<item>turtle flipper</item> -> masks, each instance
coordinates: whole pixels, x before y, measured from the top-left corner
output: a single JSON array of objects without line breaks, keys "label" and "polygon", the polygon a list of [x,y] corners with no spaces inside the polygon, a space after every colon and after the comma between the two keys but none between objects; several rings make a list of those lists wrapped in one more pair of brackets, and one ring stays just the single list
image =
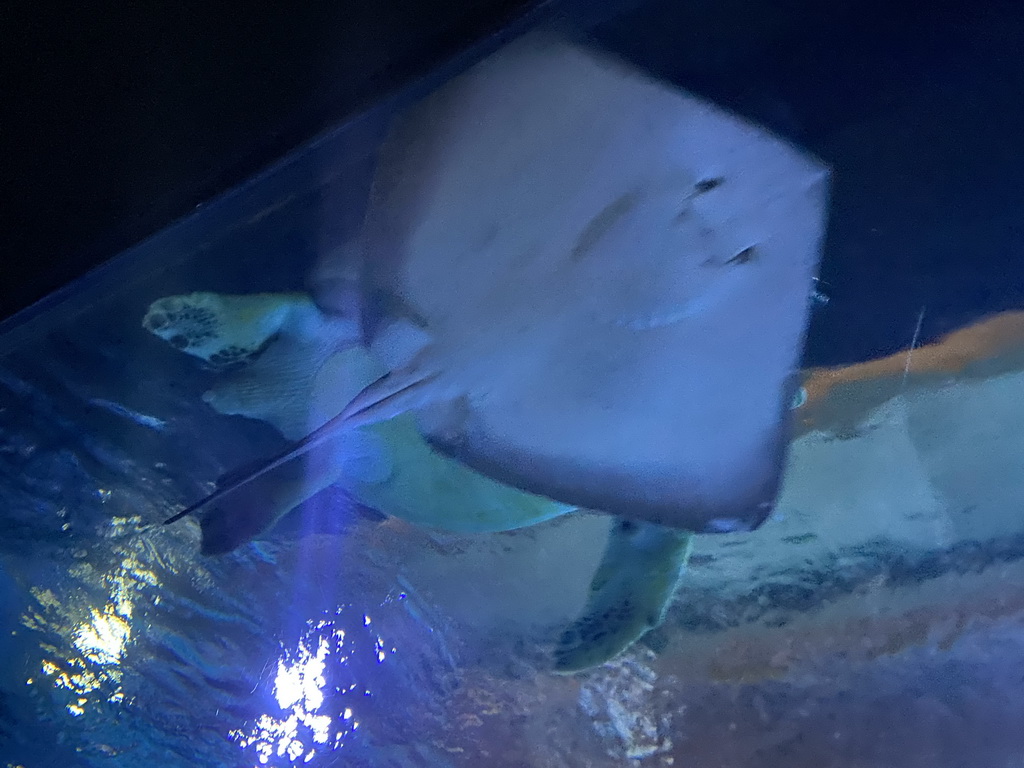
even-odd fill
[{"label": "turtle flipper", "polygon": [[307,295],[299,293],[268,293],[239,295],[197,292],[190,294],[166,297],[152,303],[143,321],[144,328],[184,352],[201,359],[215,368],[228,368],[203,399],[216,411],[225,415],[240,415],[269,422],[288,439],[296,440],[310,431],[317,416],[309,411],[316,374],[333,354],[357,343],[357,330],[353,321],[325,316]]},{"label": "turtle flipper", "polygon": [[583,613],[562,635],[555,650],[555,671],[564,674],[586,670],[609,661],[662,621],[689,555],[692,537],[689,533],[648,523],[622,520],[612,527],[605,552],[591,584],[589,597]]},{"label": "turtle flipper", "polygon": [[[226,554],[249,542],[269,529],[293,508],[330,483],[319,482],[307,476],[303,461],[296,461],[285,465],[247,484],[240,486],[208,510],[200,519],[202,536],[201,551],[204,555]],[[224,475],[217,481],[220,488],[231,485],[254,467],[247,465]]]},{"label": "turtle flipper", "polygon": [[244,367],[223,374],[203,396],[203,400],[216,411],[224,415],[239,415],[269,423],[288,439],[295,440],[309,431],[310,401],[318,366],[321,362],[302,345],[289,340],[274,340],[260,357]]},{"label": "turtle flipper", "polygon": [[200,520],[202,535],[201,552],[208,555],[227,553],[263,534],[292,510],[335,482],[347,487],[355,483],[370,484],[387,482],[393,470],[391,455],[386,444],[377,434],[359,431],[348,434],[322,446],[318,450],[283,464],[244,483],[238,481],[266,462],[262,459],[222,476],[218,482],[219,489],[229,489],[217,502],[210,505]]},{"label": "turtle flipper", "polygon": [[[380,375],[363,349],[357,347],[353,322],[325,316],[304,293],[234,295],[200,292],[160,299],[152,303],[143,321],[144,328],[184,352],[225,370],[203,400],[223,415],[240,415],[265,421],[291,440],[299,438],[331,416],[330,403],[317,403],[318,379],[326,367],[334,377],[325,387],[331,395],[350,390],[352,395]],[[377,434],[349,429],[307,455],[285,462],[256,478],[242,483],[267,462],[261,460],[221,476],[215,497],[201,520],[203,553],[208,554],[226,553],[262,534],[294,508],[334,482],[380,483],[389,477],[393,468],[389,448]]]},{"label": "turtle flipper", "polygon": [[195,292],[190,294],[170,296],[156,300],[150,306],[142,322],[145,329],[185,353],[201,359],[216,369],[251,360],[281,331],[296,308],[310,301],[300,294],[288,293],[272,294],[228,295],[209,292]]}]

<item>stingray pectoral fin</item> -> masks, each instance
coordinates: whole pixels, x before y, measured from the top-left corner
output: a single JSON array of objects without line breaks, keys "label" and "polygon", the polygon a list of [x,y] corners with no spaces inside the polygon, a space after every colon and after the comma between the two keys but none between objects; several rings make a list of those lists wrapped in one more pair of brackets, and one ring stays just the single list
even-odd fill
[{"label": "stingray pectoral fin", "polygon": [[689,533],[648,523],[622,521],[612,528],[604,555],[595,575],[583,614],[563,633],[555,649],[555,671],[564,674],[582,671],[605,663],[629,647],[647,632],[661,623],[689,556],[692,537]]}]

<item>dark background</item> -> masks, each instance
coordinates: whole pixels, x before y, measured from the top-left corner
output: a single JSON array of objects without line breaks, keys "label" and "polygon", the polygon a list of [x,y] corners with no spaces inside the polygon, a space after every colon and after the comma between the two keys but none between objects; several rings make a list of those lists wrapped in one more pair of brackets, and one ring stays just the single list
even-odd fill
[{"label": "dark background", "polygon": [[456,53],[470,41],[497,29],[532,4],[522,0],[394,0],[282,3],[139,2],[0,3],[3,171],[0,236],[5,288],[0,296],[0,319],[37,299],[246,178],[316,134]]},{"label": "dark background", "polygon": [[9,316],[260,170],[285,153],[529,10],[592,33],[599,41],[658,73],[756,118],[821,155],[835,169],[835,198],[822,280],[831,302],[817,311],[809,343],[809,363],[843,362],[891,352],[908,344],[922,308],[924,341],[990,312],[1024,305],[1020,274],[1024,229],[1024,13],[1018,3],[990,0],[815,2],[808,0],[666,0],[654,2],[531,3],[524,0],[391,0],[371,3],[331,2],[230,4],[186,3],[3,4],[0,8],[1,148],[0,199],[0,318]]}]

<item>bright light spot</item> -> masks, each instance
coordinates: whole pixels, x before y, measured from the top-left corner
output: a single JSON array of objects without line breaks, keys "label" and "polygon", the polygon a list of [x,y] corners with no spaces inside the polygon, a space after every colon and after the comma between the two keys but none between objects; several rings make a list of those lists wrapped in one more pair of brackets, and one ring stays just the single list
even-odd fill
[{"label": "bright light spot", "polygon": [[139,527],[142,523],[142,518],[138,515],[134,515],[129,517],[116,516],[112,517],[109,524],[110,530],[107,535],[113,538],[122,536]]},{"label": "bright light spot", "polygon": [[268,764],[273,757],[284,758],[293,763],[301,759],[307,763],[315,752],[312,744],[328,744],[333,740],[336,747],[353,728],[351,721],[355,713],[347,707],[342,718],[345,724],[334,732],[331,715],[318,713],[325,701],[327,658],[332,653],[337,654],[337,663],[344,663],[348,657],[341,652],[345,634],[343,630],[334,628],[332,622],[310,620],[307,635],[300,640],[294,652],[284,654],[278,661],[273,692],[281,711],[277,716],[269,714],[261,715],[247,732],[236,730],[230,734],[243,749],[253,747],[260,764]]},{"label": "bright light spot", "polygon": [[316,711],[323,703],[322,689],[325,684],[324,674],[325,660],[329,652],[329,646],[326,638],[320,637],[316,655],[310,652],[304,642],[300,642],[298,649],[299,661],[292,665],[287,664],[284,660],[279,660],[275,686],[275,695],[282,709],[287,709],[301,701],[307,711]]},{"label": "bright light spot", "polygon": [[[289,758],[293,762],[303,755],[304,749],[303,743],[297,739],[293,739],[287,746],[286,752]],[[281,754],[280,749],[278,754]]]},{"label": "bright light spot", "polygon": [[97,664],[105,666],[119,664],[130,636],[130,626],[127,621],[112,610],[112,606],[108,604],[102,612],[95,608],[92,609],[92,621],[81,625],[76,632],[74,644],[85,658]]},{"label": "bright light spot", "polygon": [[[77,701],[66,706],[72,716],[80,716],[92,702],[120,703],[124,697],[121,687],[123,674],[120,666],[131,641],[134,601],[144,587],[159,587],[159,580],[154,572],[144,567],[134,553],[127,551],[116,569],[103,575],[103,581],[109,588],[107,603],[101,607],[92,607],[83,621],[74,598],[63,599],[49,590],[32,590],[33,594],[45,615],[30,609],[22,618],[22,624],[30,628],[38,628],[54,622],[69,622],[73,627],[68,638],[71,648],[60,649],[52,646],[46,649],[53,655],[40,663],[43,673],[52,680],[55,687],[80,696]],[[95,699],[85,696],[97,692]]]},{"label": "bright light spot", "polygon": [[371,617],[368,615],[364,615],[363,620],[364,618],[364,626],[369,626],[371,623]]}]

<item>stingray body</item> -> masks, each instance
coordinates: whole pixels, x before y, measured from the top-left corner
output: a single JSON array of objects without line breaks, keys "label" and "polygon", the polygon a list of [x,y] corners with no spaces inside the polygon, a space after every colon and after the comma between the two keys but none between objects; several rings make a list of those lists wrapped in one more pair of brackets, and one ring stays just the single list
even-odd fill
[{"label": "stingray body", "polygon": [[[815,161],[753,125],[593,51],[544,36],[532,36],[513,44],[437,91],[399,121],[383,148],[363,235],[364,333],[370,348],[393,369],[361,393],[323,433],[412,411],[422,434],[440,451],[508,484],[571,504],[694,531],[745,530],[762,523],[774,502],[788,439],[784,417],[791,400],[824,227],[828,173]],[[419,333],[419,343],[396,348],[394,338],[411,329]]]},{"label": "stingray body", "polygon": [[[399,121],[383,147],[361,242],[361,333],[374,356],[390,370],[354,397],[343,410],[288,451],[235,482],[241,485],[352,428],[412,413],[419,431],[437,450],[496,480],[558,501],[694,532],[750,531],[766,519],[776,498],[788,442],[787,413],[798,383],[797,371],[824,227],[828,174],[817,162],[751,124],[589,50],[541,35],[514,43],[439,90]],[[351,306],[350,290],[337,302],[329,280],[317,299],[325,307]],[[318,274],[348,274],[327,263]],[[224,488],[183,515],[230,491]]]}]

